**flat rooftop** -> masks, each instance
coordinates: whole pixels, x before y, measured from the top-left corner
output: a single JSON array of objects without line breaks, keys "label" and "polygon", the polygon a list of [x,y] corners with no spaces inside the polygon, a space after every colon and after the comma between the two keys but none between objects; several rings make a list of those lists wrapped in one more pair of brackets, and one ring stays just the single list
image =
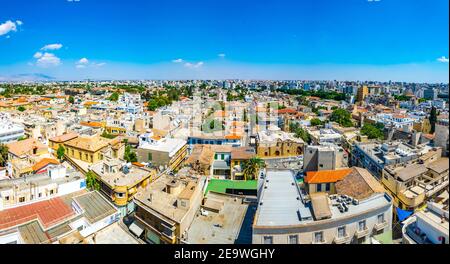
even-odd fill
[{"label": "flat rooftop", "polygon": [[[144,189],[139,190],[134,197],[135,200],[143,204],[149,208],[166,217],[173,221],[180,222],[184,217],[190,208],[185,208],[178,206],[177,201],[180,195],[187,194],[184,191],[190,183],[196,184],[195,188],[199,188],[198,184],[201,179],[186,177],[184,179],[166,176],[162,176]],[[179,192],[170,193],[166,192],[168,184],[177,189],[179,185],[182,185]]]},{"label": "flat rooftop", "polygon": [[115,161],[119,164],[115,164],[117,172],[104,172],[103,168],[105,164],[105,160],[92,165],[91,168],[92,171],[101,177],[102,181],[113,187],[116,186],[127,186],[131,187],[135,185],[144,179],[150,176],[151,172],[147,170],[140,168],[136,166],[131,166],[128,171],[126,175],[122,170],[122,164],[125,164],[125,161],[122,162],[118,160]]},{"label": "flat rooftop", "polygon": [[116,222],[103,229],[102,229],[95,234],[95,243],[94,243],[93,239],[93,235],[86,238],[89,244],[136,244],[140,244],[136,238],[127,231],[125,230]]},{"label": "flat rooftop", "polygon": [[144,144],[141,146],[139,146],[139,148],[169,153],[170,158],[171,157],[176,154],[176,152],[182,148],[187,142],[186,140],[174,138],[165,138],[155,143],[157,144]]},{"label": "flat rooftop", "polygon": [[215,212],[210,210],[204,209],[207,211],[208,215],[199,214],[192,223],[188,231],[187,240],[189,244],[234,244],[238,238],[241,230],[242,224],[249,208],[249,204],[241,202],[243,198],[234,196],[210,192],[205,200],[205,206],[210,202],[214,202],[217,204],[223,204],[219,212]]},{"label": "flat rooftop", "polygon": [[[289,170],[268,170],[263,184],[263,188],[260,197],[256,219],[255,226],[283,226],[296,225],[314,222],[326,221],[330,219],[316,220],[312,219],[313,212],[311,203],[305,203],[302,197],[304,196],[297,184],[293,172]],[[391,205],[391,199],[384,193],[375,192],[369,197],[358,201],[358,205],[348,204],[348,210],[341,213],[337,207],[332,205],[337,203],[336,200],[327,195],[329,210],[325,208],[321,208],[322,211],[330,211],[332,219],[337,219],[359,214],[376,208]]]}]

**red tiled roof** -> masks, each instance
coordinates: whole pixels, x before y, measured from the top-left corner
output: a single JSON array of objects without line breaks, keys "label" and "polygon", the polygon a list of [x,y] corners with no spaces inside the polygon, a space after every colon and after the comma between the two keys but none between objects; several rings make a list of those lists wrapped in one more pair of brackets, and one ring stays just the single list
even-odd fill
[{"label": "red tiled roof", "polygon": [[305,182],[309,184],[326,183],[336,182],[341,180],[347,176],[352,170],[353,169],[341,169],[339,170],[333,170],[315,171],[311,171],[307,172],[307,174],[305,178]]},{"label": "red tiled roof", "polygon": [[44,228],[48,228],[54,225],[63,220],[67,219],[75,214],[71,207],[68,206],[61,198],[57,197],[52,199],[34,203],[27,205],[17,207],[0,211],[0,230],[16,226],[38,219]]},{"label": "red tiled roof", "polygon": [[277,113],[280,114],[293,114],[297,113],[297,110],[296,110],[292,108],[287,108],[283,109],[277,110]]},{"label": "red tiled roof", "polygon": [[37,171],[46,166],[50,164],[58,165],[60,163],[57,160],[49,158],[44,158],[37,163],[32,166],[33,171]]}]

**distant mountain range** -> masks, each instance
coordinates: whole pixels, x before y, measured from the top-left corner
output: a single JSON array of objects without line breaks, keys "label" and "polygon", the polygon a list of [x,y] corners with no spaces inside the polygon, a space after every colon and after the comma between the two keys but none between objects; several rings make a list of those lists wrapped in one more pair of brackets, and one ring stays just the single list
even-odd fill
[{"label": "distant mountain range", "polygon": [[22,74],[19,74],[7,76],[4,76],[0,75],[0,81],[11,81],[15,82],[22,81],[40,81],[55,80],[55,78],[51,76],[39,73],[26,73]]}]

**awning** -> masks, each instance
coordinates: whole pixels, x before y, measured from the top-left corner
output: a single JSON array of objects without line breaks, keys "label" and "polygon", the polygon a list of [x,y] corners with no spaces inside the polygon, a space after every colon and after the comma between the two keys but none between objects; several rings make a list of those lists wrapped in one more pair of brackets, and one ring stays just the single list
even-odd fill
[{"label": "awning", "polygon": [[400,223],[401,222],[410,216],[413,212],[414,211],[409,211],[403,210],[399,208],[396,208],[397,215],[399,219]]},{"label": "awning", "polygon": [[141,227],[140,227],[134,222],[129,226],[129,230],[137,236],[140,237],[144,231]]}]

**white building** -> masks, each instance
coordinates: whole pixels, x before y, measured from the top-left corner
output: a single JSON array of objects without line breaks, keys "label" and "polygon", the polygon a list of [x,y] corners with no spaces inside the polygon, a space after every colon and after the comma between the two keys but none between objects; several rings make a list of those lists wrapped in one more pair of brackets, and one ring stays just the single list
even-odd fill
[{"label": "white building", "polygon": [[262,176],[258,181],[258,205],[253,226],[253,244],[328,244],[369,243],[369,237],[391,231],[392,219],[392,201],[388,195],[379,191],[381,187],[374,186],[377,182],[358,179],[361,183],[365,182],[372,190],[369,195],[362,199],[357,200],[347,195],[337,194],[329,196],[325,193],[315,193],[317,196],[307,198],[306,192],[300,188],[292,171],[288,170],[268,170],[266,175]]},{"label": "white building", "polygon": [[10,115],[6,113],[0,113],[0,143],[4,143],[3,144],[15,141],[24,136],[25,132],[25,129],[23,125],[17,124],[10,121],[11,119]]},{"label": "white building", "polygon": [[449,244],[449,218],[448,203],[440,204],[432,202],[428,202],[427,207],[424,211],[418,211],[411,217],[404,221],[404,225],[402,229],[403,239],[403,244]]}]

